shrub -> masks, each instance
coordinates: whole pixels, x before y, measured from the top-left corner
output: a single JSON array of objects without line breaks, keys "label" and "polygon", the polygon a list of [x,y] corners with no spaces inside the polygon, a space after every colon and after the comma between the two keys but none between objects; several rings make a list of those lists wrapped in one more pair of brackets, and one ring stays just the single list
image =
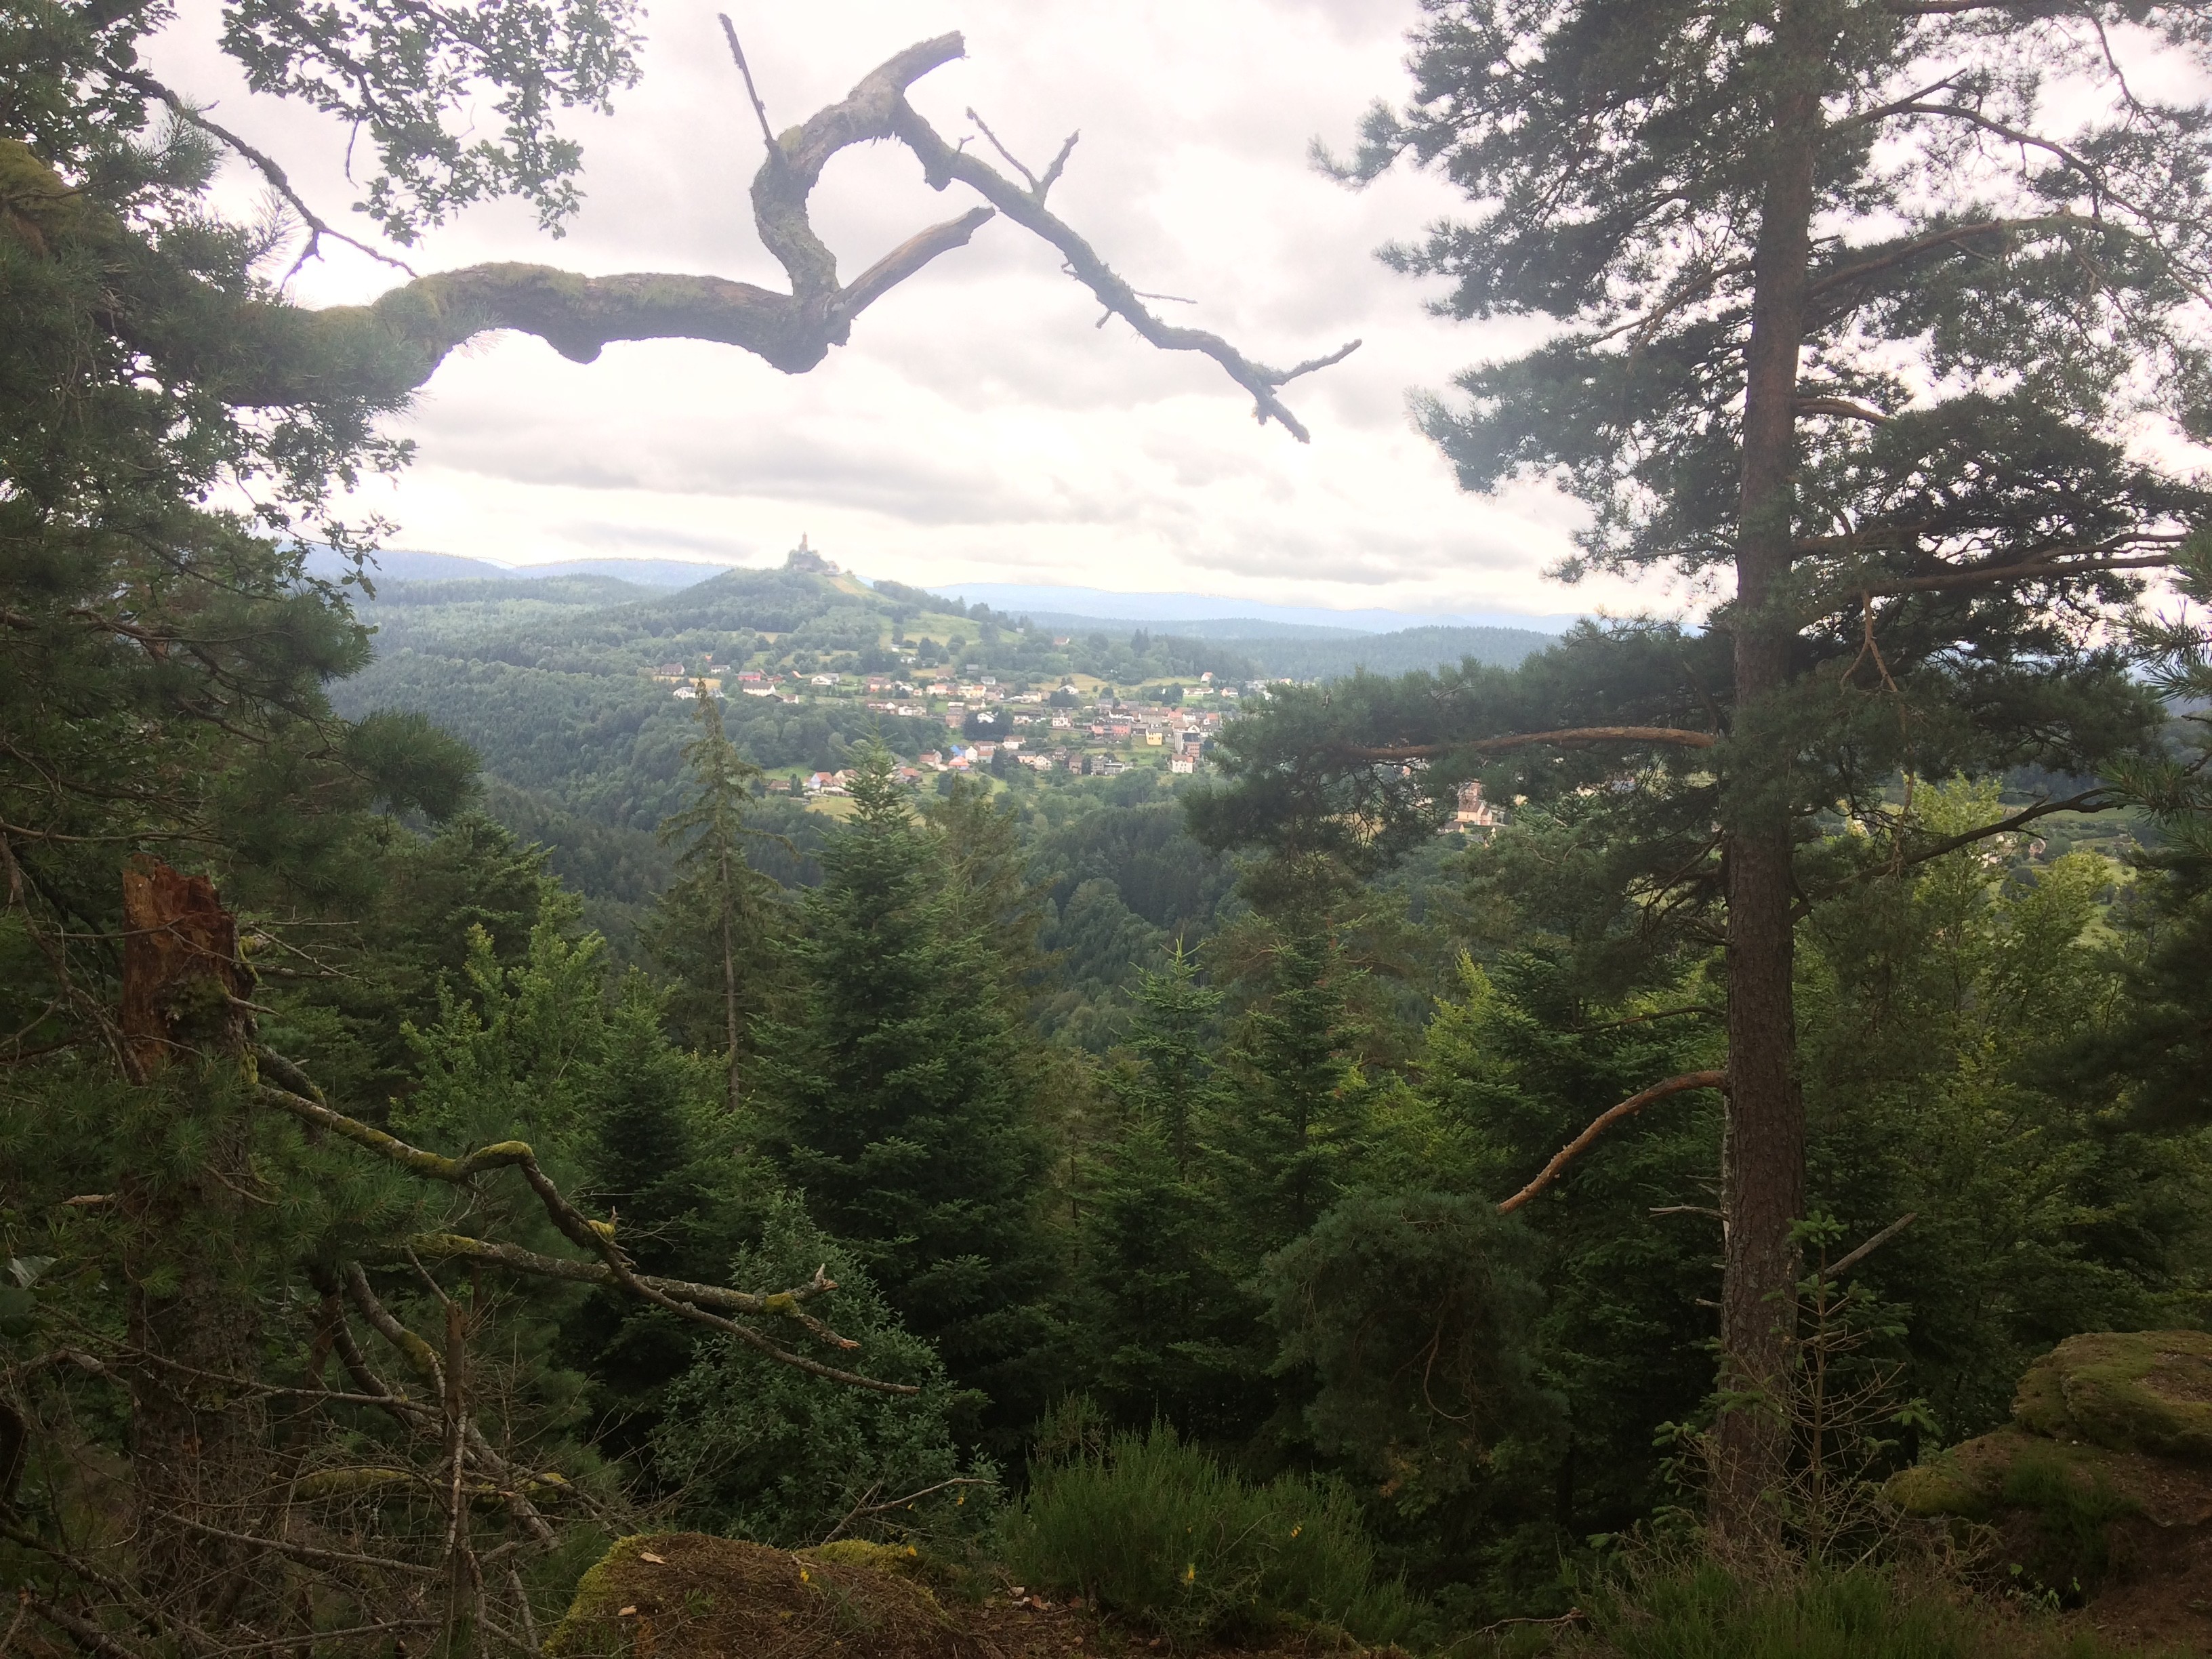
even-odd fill
[{"label": "shrub", "polygon": [[[1633,1569],[1584,1602],[1590,1623],[1551,1651],[1559,1659],[2116,1659],[2120,1650],[2087,1632],[2063,1631],[2049,1621],[2014,1609],[1966,1601],[1940,1584],[1899,1572],[1869,1568],[1781,1574],[1767,1580],[1748,1577],[1708,1560]],[[1503,1642],[1492,1652],[1513,1650]]]},{"label": "shrub", "polygon": [[[891,1395],[822,1382],[727,1337],[703,1343],[695,1363],[671,1383],[653,1444],[663,1474],[682,1485],[691,1523],[763,1543],[789,1547],[817,1543],[837,1528],[865,1537],[951,1536],[972,1529],[968,1517],[988,1513],[994,1487],[945,1486],[959,1478],[990,1480],[993,1471],[979,1460],[963,1465],[953,1426],[964,1405],[929,1345],[906,1330],[866,1276],[806,1215],[798,1198],[785,1193],[766,1205],[760,1243],[734,1262],[729,1282],[744,1286],[799,1283],[821,1264],[840,1285],[830,1315],[839,1330],[858,1340],[870,1376],[920,1387],[916,1395]],[[914,1507],[873,1510],[872,1507],[933,1486],[942,1489]]]},{"label": "shrub", "polygon": [[1255,1486],[1179,1439],[1171,1427],[1156,1425],[1147,1434],[1127,1433],[1034,1468],[1029,1497],[1006,1525],[1005,1558],[1018,1576],[1042,1585],[1075,1589],[1107,1608],[1156,1626],[1180,1642],[1259,1633],[1285,1624],[1331,1624],[1368,1641],[1390,1641],[1411,1625],[1415,1607],[1397,1582],[1377,1580],[1373,1552],[1350,1496],[1333,1484],[1290,1475]]}]

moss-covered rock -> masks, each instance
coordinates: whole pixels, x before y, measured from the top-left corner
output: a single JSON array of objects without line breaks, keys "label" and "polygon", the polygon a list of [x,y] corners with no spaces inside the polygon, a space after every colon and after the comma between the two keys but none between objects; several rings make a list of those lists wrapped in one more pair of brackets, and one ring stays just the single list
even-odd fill
[{"label": "moss-covered rock", "polygon": [[582,1577],[569,1610],[544,1645],[550,1659],[715,1659],[741,1655],[749,1659],[981,1659],[979,1644],[927,1589],[896,1569],[902,1553],[884,1546],[848,1543],[798,1553],[696,1534],[659,1534],[623,1538]]},{"label": "moss-covered rock", "polygon": [[2083,1441],[2113,1450],[2194,1462],[2212,1462],[2212,1334],[2188,1331],[2087,1334],[2069,1339],[2029,1368],[2014,1401],[2014,1420],[2025,1430],[2057,1441]]},{"label": "moss-covered rock", "polygon": [[838,1565],[866,1567],[914,1577],[921,1553],[914,1545],[898,1546],[858,1539],[844,1539],[799,1552],[807,1559]]},{"label": "moss-covered rock", "polygon": [[2191,1331],[2087,1334],[2069,1339],[2029,1366],[2014,1396],[2013,1425],[1944,1451],[1893,1478],[1887,1489],[1893,1501],[1911,1514],[1984,1519],[2004,1505],[2008,1484],[2023,1462],[2057,1467],[2079,1481],[2131,1495],[2152,1510],[2171,1512],[2188,1525],[2199,1521],[2197,1493],[2212,1492],[2212,1485],[2188,1466],[2212,1462],[2212,1334]]}]

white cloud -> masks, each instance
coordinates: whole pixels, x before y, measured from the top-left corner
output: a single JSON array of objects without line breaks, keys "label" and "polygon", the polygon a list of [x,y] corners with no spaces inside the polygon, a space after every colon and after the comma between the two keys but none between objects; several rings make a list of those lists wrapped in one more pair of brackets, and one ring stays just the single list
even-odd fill
[{"label": "white cloud", "polygon": [[[1454,209],[1452,192],[1436,179],[1400,175],[1352,194],[1308,167],[1308,139],[1344,143],[1369,100],[1402,94],[1407,0],[1133,0],[1114,7],[1012,0],[821,0],[738,15],[770,116],[782,125],[837,96],[892,50],[951,27],[965,29],[969,56],[920,82],[915,102],[950,134],[972,103],[1024,159],[1040,165],[1071,128],[1084,133],[1054,204],[1138,287],[1197,300],[1163,309],[1223,333],[1255,357],[1287,363],[1362,337],[1358,354],[1288,393],[1315,437],[1309,447],[1250,421],[1248,400],[1208,362],[1146,347],[1058,270],[1055,253],[1000,222],[862,316],[850,343],[809,375],[786,378],[734,349],[679,342],[617,346],[581,367],[522,337],[478,345],[447,363],[404,422],[421,459],[367,501],[403,526],[394,544],[523,562],[609,552],[773,561],[803,532],[849,567],[911,581],[1056,581],[1135,591],[1185,589],[1276,603],[1542,612],[1635,603],[1630,589],[1607,582],[1564,591],[1540,575],[1566,549],[1574,509],[1538,488],[1488,502],[1457,492],[1446,464],[1406,422],[1405,392],[1528,341],[1528,330],[1453,326],[1423,312],[1424,290],[1378,266],[1372,248]],[[679,269],[781,283],[752,234],[744,195],[761,148],[708,5],[656,10],[643,82],[608,118],[582,120],[587,206],[557,243],[511,204],[478,211],[432,234],[410,260],[423,270],[495,258],[557,263],[591,271]],[[306,113],[247,95],[214,49],[210,0],[190,0],[163,43],[164,70],[286,161],[317,203],[343,207],[343,137]],[[817,225],[851,273],[915,229],[965,205],[927,190],[908,154],[888,144],[841,156],[816,194]],[[358,300],[390,285],[391,272],[342,252],[299,279],[311,303]]]}]

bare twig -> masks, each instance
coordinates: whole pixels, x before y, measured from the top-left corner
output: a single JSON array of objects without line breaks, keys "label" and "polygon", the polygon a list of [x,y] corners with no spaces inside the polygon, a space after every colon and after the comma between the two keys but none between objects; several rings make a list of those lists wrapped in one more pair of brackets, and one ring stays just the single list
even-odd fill
[{"label": "bare twig", "polygon": [[832,1541],[854,1521],[864,1516],[890,1512],[903,1508],[939,1492],[959,1486],[997,1485],[994,1480],[972,1477],[951,1478],[890,1501],[872,1504],[867,1501],[878,1488],[872,1486],[854,1506],[820,1541],[823,1545]]},{"label": "bare twig", "polygon": [[757,115],[763,137],[768,147],[771,161],[781,156],[781,153],[777,145],[768,117],[731,19],[726,13],[717,13],[718,20]]},{"label": "bare twig", "polygon": [[350,1552],[331,1550],[285,1539],[258,1536],[217,1528],[181,1513],[171,1513],[166,1520],[207,1535],[267,1549],[312,1565],[361,1565],[418,1577],[442,1577],[445,1569],[386,1557],[374,1557]]},{"label": "bare twig", "polygon": [[922,161],[927,183],[941,190],[956,179],[969,186],[1000,211],[1051,244],[1062,254],[1068,270],[1111,313],[1121,316],[1147,342],[1162,349],[1194,351],[1211,357],[1255,398],[1255,419],[1276,421],[1301,442],[1310,441],[1310,433],[1277,396],[1279,388],[1296,375],[1350,354],[1361,342],[1350,341],[1328,360],[1317,359],[1294,370],[1274,369],[1248,358],[1222,337],[1209,331],[1168,325],[1147,308],[1137,291],[1110,267],[1084,237],[1043,206],[1041,191],[1026,190],[969,151],[947,143],[907,101],[902,86],[892,112],[892,131]]},{"label": "bare twig", "polygon": [[312,258],[319,257],[320,240],[327,236],[413,277],[418,274],[403,260],[332,227],[313,210],[275,160],[232,131],[213,121],[164,84],[139,71],[122,71],[117,77],[143,94],[162,102],[178,118],[216,137],[250,163],[304,222],[309,232],[307,242],[286,274],[287,282]]},{"label": "bare twig", "polygon": [[1012,153],[975,110],[971,106],[964,112],[1003,159],[1018,172],[1030,185],[1030,196],[1034,202],[1042,204],[1051,186],[1061,174],[1071,153],[1079,138],[1079,131],[1070,134],[1042,178],[1034,173]]}]

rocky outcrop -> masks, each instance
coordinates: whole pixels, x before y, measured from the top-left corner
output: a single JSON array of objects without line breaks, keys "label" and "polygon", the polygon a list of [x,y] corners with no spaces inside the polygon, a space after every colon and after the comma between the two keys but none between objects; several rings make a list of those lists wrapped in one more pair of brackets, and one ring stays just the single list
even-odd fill
[{"label": "rocky outcrop", "polygon": [[2088,1334],[2070,1338],[2033,1364],[2020,1382],[2010,1425],[1944,1451],[1890,1480],[1887,1495],[1907,1514],[1980,1527],[2006,1569],[2066,1602],[2087,1605],[2086,1617],[2111,1632],[2212,1651],[2212,1334],[2195,1330]]},{"label": "rocky outcrop", "polygon": [[584,1575],[568,1614],[544,1645],[550,1659],[708,1659],[708,1656],[775,1659],[981,1659],[988,1650],[926,1588],[896,1570],[899,1552],[889,1547],[849,1542],[797,1553],[696,1534],[659,1534],[622,1539]]}]

